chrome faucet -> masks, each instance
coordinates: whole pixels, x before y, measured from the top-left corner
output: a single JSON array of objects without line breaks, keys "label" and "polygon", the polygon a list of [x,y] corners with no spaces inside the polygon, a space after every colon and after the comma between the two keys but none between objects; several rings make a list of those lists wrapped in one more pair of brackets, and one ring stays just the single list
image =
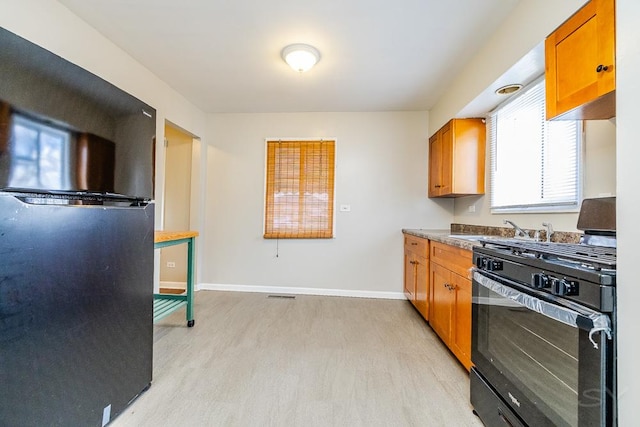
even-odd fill
[{"label": "chrome faucet", "polygon": [[542,224],[545,228],[546,226],[546,242],[551,242],[551,235],[554,233],[552,225],[550,222],[543,222]]},{"label": "chrome faucet", "polygon": [[529,234],[528,233],[513,222],[509,220],[503,220],[503,223],[511,225],[515,230],[515,236],[513,237],[530,238]]}]

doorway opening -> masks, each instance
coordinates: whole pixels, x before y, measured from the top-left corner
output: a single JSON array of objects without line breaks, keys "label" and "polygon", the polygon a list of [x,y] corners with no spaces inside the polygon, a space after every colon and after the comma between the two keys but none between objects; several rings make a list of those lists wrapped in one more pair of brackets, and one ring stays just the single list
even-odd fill
[{"label": "doorway opening", "polygon": [[[198,187],[199,139],[186,131],[165,120],[164,133],[165,137],[164,144],[165,149],[163,198],[162,209],[162,229],[168,231],[178,231],[197,230],[197,209],[192,208],[196,205],[194,198]],[[160,249],[160,271],[159,284],[161,293],[182,293],[186,290],[187,268],[187,245],[176,245]]]}]

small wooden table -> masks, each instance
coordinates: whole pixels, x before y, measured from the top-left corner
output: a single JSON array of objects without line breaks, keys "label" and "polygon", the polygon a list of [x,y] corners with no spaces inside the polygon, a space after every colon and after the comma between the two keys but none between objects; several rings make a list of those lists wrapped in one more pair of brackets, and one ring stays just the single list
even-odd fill
[{"label": "small wooden table", "polygon": [[159,293],[154,295],[154,323],[178,309],[186,305],[186,318],[188,327],[193,327],[195,323],[193,310],[194,296],[194,283],[195,279],[194,275],[195,257],[195,238],[200,234],[196,231],[155,231],[154,242],[154,248],[157,249],[185,243],[188,245],[187,256],[187,286],[186,293],[180,295]]}]

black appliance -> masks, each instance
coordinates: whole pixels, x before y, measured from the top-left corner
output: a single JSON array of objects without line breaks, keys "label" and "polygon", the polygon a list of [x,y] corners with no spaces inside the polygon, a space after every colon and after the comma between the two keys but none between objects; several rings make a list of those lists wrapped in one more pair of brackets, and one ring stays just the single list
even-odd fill
[{"label": "black appliance", "polygon": [[153,147],[156,124],[154,109],[98,77],[9,32],[0,28],[0,221],[0,426],[104,426],[150,385],[152,376],[153,318],[153,245],[154,223],[153,182]]},{"label": "black appliance", "polygon": [[[595,236],[595,240],[608,245],[547,243],[516,239],[482,240],[483,246],[474,247],[474,258],[472,314],[472,348],[471,401],[477,414],[487,426],[616,426],[615,343],[616,303],[615,299],[616,271],[615,220],[613,230],[600,227],[585,232],[584,242]],[[594,204],[600,209],[611,210],[611,199],[594,200],[583,202],[579,228],[586,220],[582,217],[603,218],[607,215],[593,214]]]}]

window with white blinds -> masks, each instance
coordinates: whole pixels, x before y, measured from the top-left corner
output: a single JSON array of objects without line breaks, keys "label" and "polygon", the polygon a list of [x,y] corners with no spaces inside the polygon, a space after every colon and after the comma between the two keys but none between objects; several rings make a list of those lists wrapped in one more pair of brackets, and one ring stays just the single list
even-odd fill
[{"label": "window with white blinds", "polygon": [[550,122],[545,120],[545,93],[544,78],[526,88],[518,95],[501,106],[489,115],[488,126],[490,142],[490,177],[491,195],[490,200],[492,212],[511,211],[569,211],[578,209],[581,196],[581,139],[582,127],[580,121],[556,121]]}]

